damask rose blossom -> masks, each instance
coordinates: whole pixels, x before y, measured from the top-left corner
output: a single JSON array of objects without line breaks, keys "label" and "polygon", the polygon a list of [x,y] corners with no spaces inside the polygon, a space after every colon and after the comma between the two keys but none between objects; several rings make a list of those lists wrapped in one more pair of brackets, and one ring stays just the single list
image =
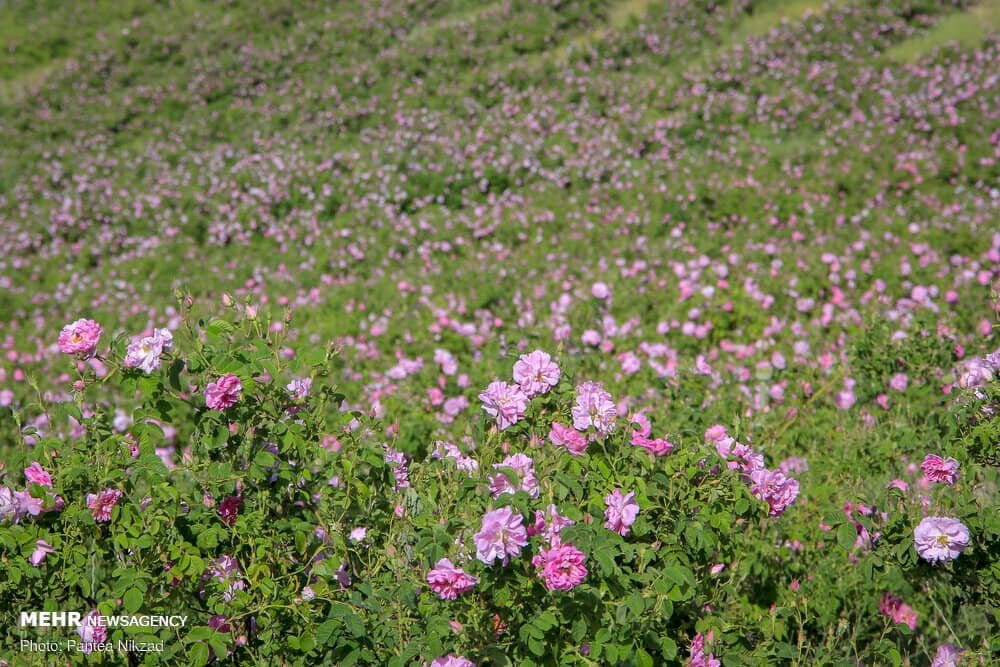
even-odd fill
[{"label": "damask rose blossom", "polygon": [[881,614],[889,618],[895,623],[902,623],[908,626],[911,630],[915,630],[918,618],[918,614],[913,608],[906,604],[898,597],[889,593],[885,593],[880,601],[879,608]]},{"label": "damask rose blossom", "polygon": [[549,439],[554,445],[563,447],[571,454],[575,456],[583,456],[587,447],[587,442],[585,438],[579,431],[564,425],[557,423],[553,423],[549,435]]},{"label": "damask rose blossom", "polygon": [[546,393],[559,382],[561,374],[559,367],[553,362],[549,354],[539,349],[529,354],[522,355],[513,367],[513,376],[525,395],[529,398]]},{"label": "damask rose blossom", "polygon": [[535,515],[535,525],[527,527],[529,536],[538,535],[544,537],[550,544],[554,544],[558,541],[561,531],[566,527],[574,525],[574,521],[559,514],[556,505],[550,504],[544,512],[540,510],[536,510]]},{"label": "damask rose blossom", "polygon": [[232,374],[226,374],[216,381],[207,385],[204,392],[206,406],[211,409],[219,411],[223,411],[236,404],[240,397],[242,390],[242,385],[239,377]]},{"label": "damask rose blossom", "polygon": [[161,365],[161,355],[172,348],[173,337],[168,329],[158,329],[151,335],[132,342],[127,349],[124,364],[126,368],[137,368],[147,374],[159,369]]},{"label": "damask rose blossom", "polygon": [[35,567],[39,567],[47,555],[54,552],[55,550],[51,545],[44,540],[37,540],[35,550],[29,558],[29,562]]},{"label": "damask rose blossom", "polygon": [[104,490],[97,494],[88,494],[87,499],[87,507],[92,510],[92,515],[95,521],[102,522],[110,521],[112,510],[123,495],[121,490],[110,488]]},{"label": "damask rose blossom", "polygon": [[617,408],[610,395],[599,383],[588,381],[577,387],[577,395],[576,402],[571,411],[573,419],[573,427],[580,431],[586,431],[592,427],[601,437],[606,436],[614,430],[617,414]]},{"label": "damask rose blossom", "polygon": [[487,389],[479,395],[484,411],[496,420],[497,425],[500,430],[504,430],[522,419],[527,409],[528,399],[519,386],[500,381],[494,381],[488,385]]},{"label": "damask rose blossom", "polygon": [[477,559],[490,566],[499,558],[505,565],[510,557],[519,555],[521,549],[528,545],[528,538],[522,515],[508,507],[503,507],[489,512],[483,517],[481,530],[473,536],[477,551]]},{"label": "damask rose blossom", "polygon": [[628,535],[631,527],[637,516],[640,508],[634,497],[636,492],[630,492],[626,495],[621,494],[621,489],[617,489],[605,497],[606,508],[605,513],[606,522],[603,524],[606,528],[617,533],[622,536]]},{"label": "damask rose blossom", "polygon": [[711,631],[704,635],[700,633],[695,635],[692,641],[689,652],[689,667],[720,667],[721,663],[711,652],[706,652],[705,644],[713,641],[713,634]]},{"label": "damask rose blossom", "polygon": [[90,653],[97,649],[99,645],[107,641],[107,628],[101,625],[100,626],[99,611],[95,609],[88,613],[82,620],[80,626],[78,626],[78,633],[81,639],[78,649],[84,653]]},{"label": "damask rose blossom", "polygon": [[475,663],[474,663],[463,656],[456,656],[453,654],[449,654],[449,655],[437,658],[431,662],[430,667],[476,667]]},{"label": "damask rose blossom", "polygon": [[468,574],[464,570],[455,567],[449,559],[443,558],[438,561],[433,569],[428,573],[427,578],[431,588],[441,599],[454,600],[460,595],[472,589],[479,580]]},{"label": "damask rose blossom", "polygon": [[46,487],[52,488],[53,484],[50,476],[40,465],[37,461],[31,463],[24,471],[26,481],[30,484],[39,484]]},{"label": "damask rose blossom", "polygon": [[[518,453],[507,457],[499,463],[493,465],[494,469],[501,471],[489,478],[492,497],[496,498],[505,493],[515,493],[519,490],[527,492],[533,498],[539,495],[540,488],[533,467],[533,460],[524,454]],[[506,473],[502,472],[503,468],[509,468],[515,472],[516,482],[510,479]]]},{"label": "damask rose blossom", "polygon": [[17,510],[17,501],[13,491],[8,487],[4,486],[0,486],[0,521],[16,522],[18,513]]},{"label": "damask rose blossom", "polygon": [[95,354],[98,343],[103,331],[102,327],[95,321],[87,319],[78,319],[62,329],[58,338],[58,348],[62,353],[87,358],[91,357]]},{"label": "damask rose blossom", "polygon": [[958,667],[963,651],[952,643],[939,646],[931,663],[931,667]]},{"label": "damask rose blossom", "polygon": [[925,517],[916,528],[914,532],[914,538],[916,549],[922,558],[933,564],[955,560],[967,546],[970,540],[970,534],[968,528],[957,519],[952,517]]},{"label": "damask rose blossom", "polygon": [[297,378],[289,382],[286,386],[286,390],[292,399],[298,401],[303,400],[309,396],[313,382],[311,378]]},{"label": "damask rose blossom", "polygon": [[799,485],[797,480],[787,477],[779,471],[771,471],[764,468],[759,468],[750,474],[750,491],[755,497],[769,504],[769,516],[780,516],[797,498],[799,491]]},{"label": "damask rose blossom", "polygon": [[958,476],[959,462],[955,459],[950,457],[944,458],[934,454],[928,454],[922,462],[921,467],[925,479],[930,482],[952,485],[957,481]]},{"label": "damask rose blossom", "polygon": [[542,548],[539,554],[532,559],[532,563],[539,571],[539,576],[544,580],[546,587],[552,590],[569,590],[580,584],[589,572],[584,565],[586,558],[584,554],[571,544],[557,544],[548,549]]}]

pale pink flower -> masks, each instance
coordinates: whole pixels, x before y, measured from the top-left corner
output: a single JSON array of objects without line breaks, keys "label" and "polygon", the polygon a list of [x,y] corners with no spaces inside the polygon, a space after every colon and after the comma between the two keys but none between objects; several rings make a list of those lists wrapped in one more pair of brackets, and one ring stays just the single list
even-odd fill
[{"label": "pale pink flower", "polygon": [[750,473],[750,491],[755,497],[768,503],[770,516],[779,516],[795,501],[799,492],[799,485],[797,480],[786,477],[781,471],[770,471],[764,468],[759,468]]},{"label": "pale pink flower", "polygon": [[453,654],[449,654],[449,655],[437,658],[431,662],[430,667],[476,667],[475,663],[474,663],[463,656],[456,656]]},{"label": "pale pink flower", "polygon": [[935,454],[928,454],[923,461],[921,466],[925,479],[931,482],[943,483],[953,485],[957,480],[958,476],[959,462],[955,459],[950,457],[943,458]]},{"label": "pale pink flower", "polygon": [[165,329],[154,330],[153,336],[144,337],[129,344],[124,360],[124,366],[128,368],[137,368],[148,374],[160,368],[161,364],[161,355],[172,348],[173,337],[169,330]]},{"label": "pale pink flower", "polygon": [[529,398],[546,393],[559,382],[561,374],[560,369],[551,359],[549,354],[539,349],[529,354],[522,355],[513,367],[513,378],[520,386],[525,395]]},{"label": "pale pink flower", "polygon": [[574,525],[574,521],[559,514],[556,505],[550,504],[544,512],[540,510],[536,510],[535,515],[535,522],[533,526],[529,526],[528,531],[529,535],[538,535],[543,537],[551,544],[556,543],[562,530],[566,527]]},{"label": "pale pink flower", "polygon": [[28,516],[36,517],[43,512],[43,503],[42,499],[32,496],[28,490],[13,491],[13,497],[15,510],[12,522],[16,523],[21,519]]},{"label": "pale pink flower", "polygon": [[240,379],[236,375],[230,374],[226,374],[216,381],[207,385],[204,391],[206,406],[213,410],[223,411],[236,404],[240,397],[242,390],[242,385]]},{"label": "pale pink flower", "polygon": [[55,552],[55,549],[44,540],[37,540],[35,550],[29,558],[29,563],[38,568],[45,558],[47,554]]},{"label": "pale pink flower", "polygon": [[906,604],[899,598],[889,593],[885,593],[880,601],[879,608],[881,614],[888,617],[895,623],[902,623],[908,626],[911,630],[915,630],[918,618],[918,614],[913,608]]},{"label": "pale pink flower", "polygon": [[438,561],[433,569],[428,573],[427,578],[431,588],[441,599],[454,600],[460,595],[472,589],[479,580],[468,574],[464,570],[455,567],[449,559],[443,558]]},{"label": "pale pink flower", "polygon": [[111,511],[121,498],[123,494],[119,489],[110,488],[102,491],[98,494],[88,494],[87,499],[87,506],[92,510],[92,514],[95,521],[103,522],[111,520]]},{"label": "pale pink flower", "polygon": [[517,556],[522,548],[528,545],[527,533],[523,524],[524,516],[508,507],[503,507],[484,514],[480,531],[474,535],[474,540],[477,550],[477,558],[488,565],[492,565],[499,558],[505,565],[510,556]]},{"label": "pale pink flower", "polygon": [[711,652],[706,652],[705,646],[706,642],[710,643],[713,639],[713,634],[710,630],[705,636],[699,633],[693,638],[689,652],[689,667],[720,667],[721,663]]},{"label": "pale pink flower", "polygon": [[99,648],[97,646],[107,641],[107,630],[104,626],[100,624],[99,611],[95,609],[88,613],[82,620],[78,630],[81,641],[79,646],[79,650],[84,653],[90,653]]},{"label": "pale pink flower", "polygon": [[657,456],[663,456],[673,451],[674,445],[666,439],[660,438],[651,438],[643,436],[638,433],[633,433],[631,441],[632,445],[644,448],[651,453]]},{"label": "pale pink flower", "polygon": [[37,461],[31,463],[24,471],[25,477],[28,483],[35,484],[39,484],[46,487],[52,488],[53,484],[50,476],[40,465]]},{"label": "pale pink flower", "polygon": [[541,548],[539,554],[532,559],[532,563],[539,571],[539,575],[544,581],[547,588],[551,590],[569,590],[580,584],[586,576],[588,571],[584,564],[586,557],[583,553],[571,544],[556,544],[549,549]]},{"label": "pale pink flower", "polygon": [[528,399],[519,386],[500,381],[494,381],[488,385],[487,389],[478,396],[483,403],[483,410],[495,419],[499,429],[503,430],[516,423],[523,418],[527,409]]},{"label": "pale pink flower", "polygon": [[549,434],[549,438],[553,445],[565,447],[570,454],[577,456],[583,455],[587,447],[587,442],[583,435],[574,429],[558,423],[553,423]]},{"label": "pale pink flower", "polygon": [[956,518],[940,517],[925,517],[916,528],[914,532],[914,539],[916,548],[920,556],[933,564],[954,560],[967,547],[970,540],[969,529]]},{"label": "pale pink flower", "polygon": [[16,522],[18,518],[18,504],[14,492],[9,488],[5,486],[0,486],[0,521],[5,521]]},{"label": "pale pink flower", "polygon": [[610,395],[599,383],[588,381],[578,386],[576,402],[571,410],[574,428],[580,431],[585,431],[591,427],[602,436],[606,436],[614,430],[617,414],[617,408]]},{"label": "pale pink flower", "polygon": [[893,375],[889,382],[889,387],[894,391],[901,393],[907,389],[909,382],[908,376],[904,373],[898,373]]},{"label": "pale pink flower", "polygon": [[515,493],[519,490],[524,491],[534,498],[539,495],[540,488],[533,469],[533,460],[522,452],[507,457],[499,463],[493,465],[493,469],[500,470],[508,467],[515,472],[519,482],[516,484],[510,480],[507,474],[503,472],[499,472],[489,478],[492,496],[496,498],[505,493]]},{"label": "pale pink flower", "polygon": [[931,663],[931,667],[958,667],[961,656],[963,652],[960,648],[952,644],[944,644],[939,646]]},{"label": "pale pink flower", "polygon": [[606,508],[605,513],[606,522],[603,524],[606,528],[624,536],[628,535],[630,531],[630,526],[634,523],[640,508],[635,499],[635,492],[630,492],[626,495],[622,494],[620,489],[616,489],[605,497]]},{"label": "pale pink flower", "polygon": [[307,378],[297,378],[290,381],[286,386],[286,390],[292,399],[298,401],[304,400],[310,393],[313,382],[311,378],[305,377]]},{"label": "pale pink flower", "polygon": [[84,358],[93,356],[103,331],[102,327],[95,321],[87,319],[78,319],[62,329],[58,338],[58,349],[65,354],[75,355]]}]

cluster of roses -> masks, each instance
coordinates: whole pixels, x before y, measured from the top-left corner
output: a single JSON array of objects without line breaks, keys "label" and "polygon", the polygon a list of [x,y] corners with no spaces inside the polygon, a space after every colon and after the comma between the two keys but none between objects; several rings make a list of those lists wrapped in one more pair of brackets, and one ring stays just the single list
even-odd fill
[{"label": "cluster of roses", "polygon": [[[968,545],[970,538],[969,529],[956,518],[936,516],[928,516],[921,521],[914,531],[914,540],[918,554],[925,560],[933,564],[954,560]],[[958,478],[959,462],[951,457],[943,458],[935,454],[927,454],[921,466],[925,479],[930,482],[954,485]]]},{"label": "cluster of roses", "polygon": [[770,470],[765,467],[763,455],[756,452],[749,446],[738,442],[728,434],[725,427],[717,424],[709,428],[705,433],[706,441],[713,443],[718,454],[727,460],[728,467],[732,470],[740,470],[753,496],[769,504],[769,516],[779,516],[795,501],[799,493],[799,482],[793,478],[788,477],[780,470]]},{"label": "cluster of roses", "polygon": [[[65,506],[65,500],[59,495],[50,491],[54,488],[51,475],[35,460],[24,471],[26,485],[35,484],[50,490],[45,493],[45,498],[32,495],[30,489],[14,490],[6,486],[0,486],[0,522],[18,523],[28,517],[37,517],[44,513],[61,511]],[[96,493],[87,494],[87,507],[91,510],[94,520],[100,522],[110,521],[112,510],[123,495],[120,490],[109,488]],[[46,540],[37,539],[35,549],[28,560],[34,567],[39,567],[47,555],[56,551]]]},{"label": "cluster of roses", "polygon": [[[479,531],[473,536],[477,559],[486,565],[493,565],[498,561],[505,565],[529,545],[529,538],[538,537],[542,543],[531,561],[548,590],[567,591],[582,583],[587,576],[586,555],[572,544],[562,540],[563,529],[574,524],[573,520],[560,514],[556,505],[550,504],[545,510],[535,510],[534,522],[527,526],[524,515],[507,505],[490,511],[483,516]],[[502,430],[523,418],[530,398],[547,392],[558,383],[561,372],[548,353],[537,351],[521,356],[514,366],[515,385],[500,381],[492,382],[480,396],[485,410]],[[577,387],[577,399],[572,409],[573,427],[553,423],[550,438],[554,445],[566,448],[573,455],[583,455],[587,445],[586,434],[593,438],[606,436],[614,430],[618,411],[608,392],[598,383],[586,382]],[[532,457],[515,452],[493,466],[494,473],[489,476],[489,489],[493,498],[522,491],[536,499],[541,492],[534,470]],[[426,577],[431,589],[443,600],[453,600],[473,589],[479,580],[447,558],[441,558]],[[616,489],[605,497],[605,527],[623,536],[628,535],[640,509],[633,493]],[[471,475],[478,471],[479,463],[450,443],[438,442],[431,458],[453,460],[458,468]],[[664,453],[674,447],[664,440],[651,439],[649,420],[640,416],[633,442],[653,451]],[[440,667],[473,664],[463,657],[450,655],[436,660],[431,664]]]}]

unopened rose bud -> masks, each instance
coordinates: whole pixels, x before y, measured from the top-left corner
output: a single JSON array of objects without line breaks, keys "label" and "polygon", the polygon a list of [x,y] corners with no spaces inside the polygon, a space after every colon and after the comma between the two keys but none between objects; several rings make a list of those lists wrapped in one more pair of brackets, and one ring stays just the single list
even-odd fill
[{"label": "unopened rose bud", "polygon": [[248,304],[245,311],[246,317],[251,320],[256,320],[258,315],[258,310],[256,306]]},{"label": "unopened rose bud", "polygon": [[233,297],[228,293],[223,293],[222,298],[222,302],[225,307],[229,308],[233,307],[234,303]]}]

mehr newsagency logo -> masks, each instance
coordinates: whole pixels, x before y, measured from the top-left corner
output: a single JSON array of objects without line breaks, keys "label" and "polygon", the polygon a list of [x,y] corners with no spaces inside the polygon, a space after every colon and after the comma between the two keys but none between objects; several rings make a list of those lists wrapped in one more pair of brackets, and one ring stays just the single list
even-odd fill
[{"label": "mehr newsagency logo", "polygon": [[23,652],[50,652],[77,651],[85,653],[98,652],[163,652],[164,641],[153,642],[124,639],[113,642],[108,639],[108,629],[133,627],[138,628],[181,628],[186,626],[188,616],[170,615],[101,615],[95,611],[87,614],[63,611],[20,611],[19,627],[54,628],[75,628],[79,637],[62,640],[44,639],[37,640],[21,638],[19,648]]}]

